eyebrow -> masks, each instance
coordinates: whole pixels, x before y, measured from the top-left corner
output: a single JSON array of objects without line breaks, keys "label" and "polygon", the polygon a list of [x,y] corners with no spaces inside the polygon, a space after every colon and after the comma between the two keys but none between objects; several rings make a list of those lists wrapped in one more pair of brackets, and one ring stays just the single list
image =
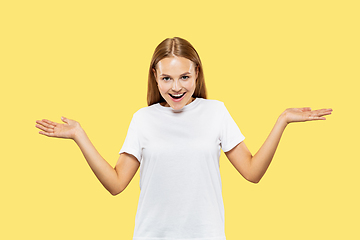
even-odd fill
[{"label": "eyebrow", "polygon": [[[188,74],[192,74],[189,72],[187,72],[180,75],[180,76]],[[159,75],[162,76],[169,76],[171,75],[164,74]]]}]

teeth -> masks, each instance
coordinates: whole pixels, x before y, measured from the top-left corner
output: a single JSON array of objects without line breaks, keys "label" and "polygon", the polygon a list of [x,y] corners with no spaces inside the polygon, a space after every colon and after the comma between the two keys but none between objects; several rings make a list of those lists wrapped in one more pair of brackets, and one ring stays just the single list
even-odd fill
[{"label": "teeth", "polygon": [[175,95],[171,95],[177,97],[184,95],[183,94],[183,93],[181,94]]}]

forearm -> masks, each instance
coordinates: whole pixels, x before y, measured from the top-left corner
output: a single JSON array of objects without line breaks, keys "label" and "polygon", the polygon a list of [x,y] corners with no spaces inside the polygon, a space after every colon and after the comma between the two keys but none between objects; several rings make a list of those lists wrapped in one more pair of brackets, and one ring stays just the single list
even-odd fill
[{"label": "forearm", "polygon": [[106,189],[111,193],[117,192],[117,178],[118,180],[117,174],[115,170],[98,152],[88,137],[84,130],[81,127],[74,138],[74,140],[77,144],[81,150],[87,162],[94,173],[99,180]]},{"label": "forearm", "polygon": [[251,178],[256,182],[260,181],[270,164],[272,160],[283,132],[287,125],[284,115],[280,115],[275,124],[272,130],[267,138],[264,143],[258,151],[252,158],[250,166]]}]

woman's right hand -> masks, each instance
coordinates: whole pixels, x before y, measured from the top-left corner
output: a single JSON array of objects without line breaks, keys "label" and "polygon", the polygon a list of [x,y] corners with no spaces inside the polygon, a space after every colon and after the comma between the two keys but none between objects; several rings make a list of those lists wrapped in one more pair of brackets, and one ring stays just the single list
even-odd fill
[{"label": "woman's right hand", "polygon": [[81,129],[79,122],[63,117],[62,116],[62,120],[65,124],[56,123],[46,119],[36,121],[36,127],[44,131],[38,132],[49,137],[54,137],[61,138],[74,139],[76,135],[76,133],[80,131]]}]

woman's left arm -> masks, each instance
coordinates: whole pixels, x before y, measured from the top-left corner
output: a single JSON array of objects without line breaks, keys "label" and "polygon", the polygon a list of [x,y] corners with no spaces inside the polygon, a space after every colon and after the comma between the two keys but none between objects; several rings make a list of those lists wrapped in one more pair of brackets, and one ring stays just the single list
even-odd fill
[{"label": "woman's left arm", "polygon": [[302,122],[316,120],[327,120],[323,116],[331,114],[332,109],[320,109],[311,111],[311,108],[307,107],[305,108],[288,108],[278,118],[272,130],[262,146],[254,156],[253,156],[247,148],[244,142],[242,142],[232,149],[225,153],[227,157],[233,165],[239,172],[243,176],[249,181],[254,183],[258,183],[265,173],[274,155],[283,132],[288,124],[292,122]]}]

